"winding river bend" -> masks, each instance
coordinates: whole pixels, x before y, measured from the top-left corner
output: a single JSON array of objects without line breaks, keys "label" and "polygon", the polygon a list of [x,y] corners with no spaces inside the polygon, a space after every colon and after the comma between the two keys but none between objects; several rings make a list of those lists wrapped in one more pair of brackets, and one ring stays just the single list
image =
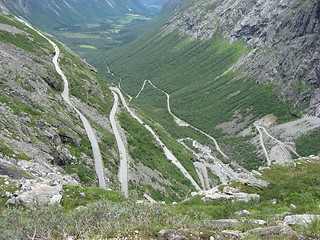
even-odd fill
[{"label": "winding river bend", "polygon": [[106,186],[104,174],[104,168],[102,159],[98,143],[93,130],[89,122],[85,116],[72,104],[69,95],[69,84],[67,79],[60,67],[58,61],[60,53],[60,50],[56,44],[43,34],[39,31],[31,26],[30,24],[25,21],[21,19],[17,18],[17,19],[28,27],[35,31],[49,42],[53,46],[55,51],[55,55],[52,60],[56,70],[63,80],[64,84],[64,89],[61,95],[62,95],[63,100],[75,110],[79,116],[82,122],[90,142],[94,158],[94,165],[96,174],[98,178],[99,183],[99,187],[106,189]]}]

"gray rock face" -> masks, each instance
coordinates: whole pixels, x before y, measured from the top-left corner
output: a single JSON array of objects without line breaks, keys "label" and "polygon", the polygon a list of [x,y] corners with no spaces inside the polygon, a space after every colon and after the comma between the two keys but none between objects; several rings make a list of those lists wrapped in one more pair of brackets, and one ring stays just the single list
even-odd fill
[{"label": "gray rock face", "polygon": [[245,233],[244,235],[249,236],[251,236],[257,234],[258,237],[274,237],[278,236],[283,237],[292,237],[296,236],[296,234],[294,230],[291,227],[287,226],[272,226],[270,227],[253,229]]},{"label": "gray rock face", "polygon": [[60,202],[62,198],[62,185],[53,186],[45,185],[47,184],[42,184],[29,191],[24,193],[20,195],[15,199],[23,204],[29,204],[33,202],[40,203],[40,204],[51,203],[60,203]]},{"label": "gray rock face", "polygon": [[222,219],[218,220],[215,220],[210,222],[210,227],[214,229],[224,229],[237,226],[242,223],[240,222],[242,221],[240,221],[236,219]]},{"label": "gray rock face", "polygon": [[227,194],[223,193],[209,193],[205,195],[202,199],[203,202],[206,202],[214,200],[233,200],[247,202],[254,199],[256,200],[260,200],[260,195],[256,194],[252,194],[244,193],[240,192],[242,193]]},{"label": "gray rock face", "polygon": [[284,218],[284,222],[289,225],[295,225],[297,224],[302,225],[306,225],[316,220],[320,221],[320,215],[303,214],[301,215],[295,215],[287,216]]},{"label": "gray rock face", "polygon": [[223,231],[215,233],[214,235],[214,239],[224,239],[233,240],[244,239],[243,234],[243,233],[239,231],[227,230],[223,230]]},{"label": "gray rock face", "polygon": [[157,240],[189,240],[189,238],[184,234],[178,231],[170,230],[162,230],[158,233],[157,238]]},{"label": "gray rock face", "polygon": [[247,216],[252,214],[248,211],[246,210],[240,210],[242,211],[238,211],[233,214],[236,216]]},{"label": "gray rock face", "polygon": [[318,49],[320,44],[320,15],[320,2],[315,0],[289,0],[275,1],[271,0],[259,1],[201,0],[187,3],[187,7],[173,16],[164,27],[163,33],[178,30],[200,40],[210,39],[218,32],[232,42],[240,40],[244,41],[253,50],[241,59],[235,66],[234,70],[241,68],[245,74],[257,79],[257,83],[271,83],[278,89],[274,91],[282,101],[292,103],[298,108],[304,104],[309,104],[308,113],[315,116],[320,116],[320,67],[319,63],[320,57]]}]

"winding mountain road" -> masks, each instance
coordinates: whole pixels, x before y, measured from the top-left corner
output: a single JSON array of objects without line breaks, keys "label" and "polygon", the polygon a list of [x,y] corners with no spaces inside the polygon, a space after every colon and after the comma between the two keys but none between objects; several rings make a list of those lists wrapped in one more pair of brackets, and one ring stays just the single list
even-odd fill
[{"label": "winding mountain road", "polygon": [[125,99],[122,94],[119,88],[115,87],[110,87],[111,90],[119,95],[122,103],[125,108],[134,119],[135,119],[147,129],[153,136],[158,143],[162,146],[164,153],[168,160],[169,160],[175,165],[176,165],[186,178],[189,179],[192,184],[196,189],[196,190],[200,191],[201,189],[197,183],[187,171],[181,164],[173,154],[165,145],[156,134],[151,127],[146,124],[131,110],[127,104]]},{"label": "winding mountain road", "polygon": [[229,159],[229,157],[222,151],[215,138],[206,133],[192,125],[179,118],[175,115],[172,113],[170,105],[170,95],[166,92],[153,84],[150,80],[145,80],[141,88],[135,98],[138,98],[143,90],[144,90],[146,83],[149,83],[152,87],[165,94],[167,98],[167,109],[170,115],[172,116],[179,126],[190,127],[199,132],[207,137],[212,140],[217,150],[224,158]]},{"label": "winding mountain road", "polygon": [[125,146],[123,141],[119,133],[119,131],[116,124],[115,116],[118,106],[118,96],[116,92],[112,90],[112,92],[114,96],[114,103],[112,109],[110,113],[110,120],[112,128],[113,131],[115,136],[119,151],[120,163],[118,175],[119,182],[120,182],[122,192],[124,193],[125,197],[128,197],[128,170],[127,155]]},{"label": "winding mountain road", "polygon": [[271,135],[264,126],[260,125],[257,122],[253,124],[255,126],[259,133],[260,144],[266,157],[267,161],[267,165],[270,166],[272,163],[268,152],[265,146],[263,138],[263,132],[270,138],[277,143],[279,148],[283,153],[285,157],[288,161],[292,160],[291,154],[290,153],[287,149],[287,148],[294,153],[297,157],[301,157],[290,144],[285,144],[287,143],[282,142]]},{"label": "winding mountain road", "polygon": [[[209,180],[207,168],[208,168],[218,176],[222,184],[226,184],[230,181],[237,181],[238,179],[237,173],[234,172],[230,167],[225,164],[215,156],[212,155],[211,149],[190,138],[178,139],[178,142],[185,146],[189,150],[193,153],[193,155],[197,157],[197,159],[201,159],[201,160],[193,163],[196,168],[198,174],[202,174],[198,176],[201,180],[202,186],[207,187],[209,183]],[[185,143],[186,140],[193,142],[192,146],[200,152],[196,152]]]},{"label": "winding mountain road", "polygon": [[267,165],[269,166],[271,165],[271,161],[267,150],[264,143],[263,138],[263,134],[261,130],[261,128],[258,124],[254,123],[254,125],[258,131],[259,132],[259,136],[260,144],[262,148],[264,153],[267,160]]},{"label": "winding mountain road", "polygon": [[85,116],[72,104],[69,95],[69,86],[68,81],[66,77],[60,67],[58,61],[60,53],[60,50],[56,44],[43,34],[39,31],[31,26],[30,24],[25,21],[21,19],[17,18],[17,19],[31,29],[35,31],[49,42],[53,46],[55,51],[55,55],[52,60],[56,70],[63,80],[64,84],[64,89],[61,95],[62,95],[63,100],[75,110],[79,116],[82,122],[90,142],[94,158],[94,165],[96,174],[98,178],[100,188],[106,189],[106,186],[104,174],[104,168],[102,159],[98,143],[93,130],[89,122]]}]

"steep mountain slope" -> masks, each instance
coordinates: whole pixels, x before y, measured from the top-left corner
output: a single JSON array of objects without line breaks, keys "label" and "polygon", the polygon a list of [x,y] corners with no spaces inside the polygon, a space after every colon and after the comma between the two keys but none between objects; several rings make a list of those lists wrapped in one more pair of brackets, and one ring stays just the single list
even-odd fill
[{"label": "steep mountain slope", "polygon": [[[145,80],[149,79],[156,86],[170,95],[170,104],[172,112],[178,117],[217,138],[223,149],[231,158],[252,169],[263,162],[265,157],[260,145],[257,131],[252,123],[264,116],[275,116],[266,126],[299,118],[304,114],[314,115],[316,123],[319,115],[319,2],[314,0],[306,1],[263,1],[205,1],[189,1],[180,7],[166,23],[163,27],[126,47],[115,50],[109,54],[110,68],[122,78],[121,87],[132,97],[137,95]],[[132,102],[136,104],[147,114],[167,128],[177,139],[197,135],[192,129],[178,127],[167,109],[165,95],[147,83],[138,98],[133,98]],[[299,126],[293,131],[294,137],[283,138],[282,141],[292,141],[309,131],[317,129],[318,123],[311,129],[304,128],[299,134]],[[311,145],[319,140],[314,134],[309,139]],[[266,150],[270,152],[273,145],[269,144]],[[307,150],[309,154],[318,154],[318,152]],[[262,140],[268,137],[262,133]],[[180,2],[172,1],[173,6]],[[210,141],[201,139],[211,145]],[[305,147],[300,145],[299,151]],[[120,82],[115,78],[114,83]]]},{"label": "steep mountain slope", "polygon": [[259,82],[270,82],[279,88],[277,94],[281,100],[294,104],[296,108],[302,108],[305,104],[309,105],[309,114],[320,117],[320,88],[319,44],[320,20],[320,1],[297,1],[266,1],[262,2],[250,1],[191,1],[177,14],[169,20],[163,31],[171,32],[176,29],[198,39],[211,39],[219,31],[223,37],[233,42],[243,40],[252,51],[250,55],[237,64],[237,68],[241,68],[248,75],[254,78]]},{"label": "steep mountain slope", "polygon": [[128,13],[140,13],[146,10],[139,0],[80,0],[47,0],[43,1],[31,0],[9,0],[11,1],[4,0],[0,0],[0,8],[11,12],[18,16],[21,16],[39,27],[45,27],[46,29],[50,29],[64,25],[73,25],[81,23],[84,21],[90,22],[90,19],[105,18],[107,16],[118,15]]},{"label": "steep mountain slope", "polygon": [[[22,170],[26,172],[27,176],[40,180],[41,178],[61,181],[50,174],[56,174],[77,173],[79,183],[95,185],[96,178],[93,168],[92,153],[89,141],[80,120],[72,108],[65,104],[61,96],[61,92],[64,88],[62,80],[56,71],[51,61],[54,49],[46,39],[16,20],[10,15],[1,14],[1,29],[0,33],[1,45],[1,121],[1,165],[5,165],[4,169],[12,168],[13,172]],[[107,87],[96,74],[94,69],[85,63],[63,45],[59,44],[62,52],[60,59],[61,66],[70,80],[70,87],[72,96],[72,101],[90,120],[95,122],[95,127],[100,132],[96,132],[100,143],[110,144],[108,148],[102,144],[103,156],[105,162],[110,170],[116,171],[116,164],[112,163],[113,159],[111,152],[114,147],[114,140],[106,117],[104,116],[112,103],[112,99]],[[116,179],[109,172],[110,184],[116,183]],[[53,165],[62,166],[64,170],[59,167]]]},{"label": "steep mountain slope", "polygon": [[[113,97],[106,80],[98,76],[95,69],[82,60],[70,50],[49,36],[58,47],[54,49],[49,41],[31,28],[16,20],[13,16],[6,13],[0,13],[0,58],[1,62],[0,77],[0,172],[1,188],[5,187],[5,183],[15,186],[4,195],[0,197],[0,203],[11,197],[15,197],[29,191],[34,194],[33,190],[40,184],[44,184],[56,186],[80,184],[84,186],[96,186],[98,181],[94,168],[93,145],[91,146],[79,111],[87,118],[96,136],[104,164],[102,171],[105,175],[107,189],[120,190],[118,177],[120,160],[117,146],[109,120],[109,116],[113,103]],[[126,145],[130,144],[132,151],[129,157],[128,169],[129,195],[139,198],[147,193],[157,200],[176,200],[185,196],[190,190],[194,189],[189,181],[178,168],[168,161],[161,146],[154,139],[152,135],[133,119],[117,108],[119,119],[125,127],[120,131]],[[60,93],[67,88],[61,75],[51,61],[56,54],[59,47],[58,63],[69,84],[70,100]],[[189,160],[189,153],[182,153],[178,156]],[[190,174],[196,177],[195,169],[191,169]],[[175,152],[180,152],[181,148],[175,148]]]},{"label": "steep mountain slope", "polygon": [[170,0],[166,1],[163,5],[163,11],[172,11],[176,10],[185,4],[188,0]]}]

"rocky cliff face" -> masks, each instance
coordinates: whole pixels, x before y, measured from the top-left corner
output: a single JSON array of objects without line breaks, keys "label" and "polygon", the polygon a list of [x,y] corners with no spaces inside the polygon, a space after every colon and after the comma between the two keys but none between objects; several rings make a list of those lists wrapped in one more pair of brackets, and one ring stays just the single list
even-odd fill
[{"label": "rocky cliff face", "polygon": [[319,63],[320,29],[320,2],[315,0],[302,1],[298,0],[291,1],[287,0],[277,1],[272,0],[264,1],[251,0],[245,1],[199,0],[201,1],[190,1],[167,22],[162,31],[167,32],[177,30],[199,39],[210,39],[219,33],[231,42],[244,41],[252,51],[239,60],[233,69],[241,69],[244,74],[256,78],[258,83],[271,83],[274,87],[274,91],[283,102],[289,102],[294,104],[296,108],[301,109],[307,106],[307,112],[312,115],[320,116],[320,67]]}]

